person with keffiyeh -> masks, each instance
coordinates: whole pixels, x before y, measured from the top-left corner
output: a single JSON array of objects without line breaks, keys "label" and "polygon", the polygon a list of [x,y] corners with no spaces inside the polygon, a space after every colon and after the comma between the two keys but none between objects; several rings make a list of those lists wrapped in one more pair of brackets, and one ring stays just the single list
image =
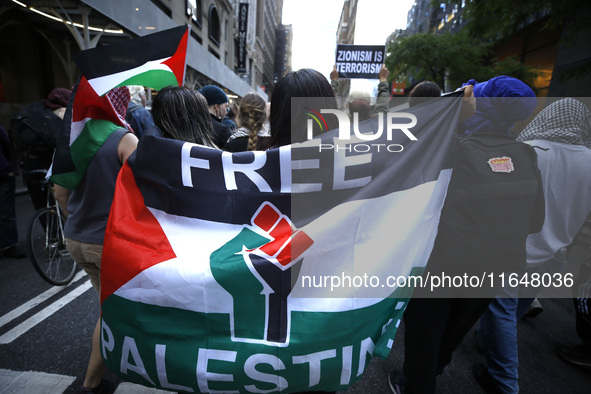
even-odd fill
[{"label": "person with keffiyeh", "polygon": [[[119,171],[129,156],[136,150],[138,138],[127,128],[120,127],[112,132],[96,152],[76,188],[71,191],[55,183],[56,198],[68,216],[64,229],[67,247],[72,257],[88,274],[93,287],[100,296],[100,282],[101,262],[104,238],[111,205],[114,195],[116,181]],[[102,393],[112,392],[112,386],[101,378],[106,367],[100,353],[100,317],[95,327],[92,340],[92,350],[84,382],[79,392]],[[130,99],[130,93],[127,87],[118,87],[106,93],[110,111],[115,111],[120,119],[124,120]]]},{"label": "person with keffiyeh", "polygon": [[[528,235],[526,246],[527,256],[527,272],[559,272],[564,266],[566,258],[566,249],[571,243],[591,211],[591,140],[591,113],[585,104],[573,98],[564,98],[549,105],[538,114],[519,135],[517,139],[537,148],[538,164],[541,173],[545,197],[545,221],[541,232]],[[481,318],[476,337],[478,343],[486,355],[487,365],[477,364],[473,370],[476,379],[488,392],[499,393],[515,393],[519,391],[518,374],[517,322],[526,310],[535,294],[523,294],[523,289],[504,288],[505,293],[499,295],[491,302]]]},{"label": "person with keffiyeh", "polygon": [[238,108],[237,123],[239,127],[228,139],[223,149],[230,152],[253,151],[263,144],[257,141],[270,138],[270,133],[266,108],[267,104],[264,98],[256,92],[252,92],[245,95]]}]

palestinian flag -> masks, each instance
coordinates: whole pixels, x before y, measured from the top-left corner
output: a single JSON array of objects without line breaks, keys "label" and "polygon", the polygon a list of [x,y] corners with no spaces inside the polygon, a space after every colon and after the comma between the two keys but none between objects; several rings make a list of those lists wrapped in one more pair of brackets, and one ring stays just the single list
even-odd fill
[{"label": "palestinian flag", "polygon": [[120,86],[139,85],[149,87],[158,90],[168,86],[182,86],[184,79],[189,32],[190,26],[181,26],[171,29],[137,38],[116,44],[91,49],[79,52],[72,57],[89,83],[100,96],[112,89]]},{"label": "palestinian flag", "polygon": [[[327,146],[339,141],[334,131],[323,134],[321,139],[259,152],[228,153],[185,142],[149,136],[143,138],[119,174],[105,239],[101,283],[101,350],[107,366],[125,380],[178,392],[297,392],[309,390],[340,391],[360,379],[372,355],[387,357],[413,285],[409,277],[421,275],[431,252],[451,172],[447,159],[460,107],[445,105],[445,100],[432,100],[429,104],[411,109],[418,122],[411,130],[417,140],[395,130],[372,142],[374,151],[367,152],[368,142],[352,139],[339,150]],[[359,126],[365,131],[380,126],[376,118]]]},{"label": "palestinian flag", "polygon": [[116,94],[105,94],[119,87],[130,85],[148,86],[157,89],[172,85],[182,85],[184,77],[187,45],[189,28],[185,26],[176,28],[131,40],[118,44],[82,51],[73,56],[83,74],[75,86],[64,119],[64,127],[59,134],[53,163],[49,173],[51,181],[74,191],[87,169],[96,152],[115,129],[128,126],[125,122],[126,104],[122,106]]},{"label": "palestinian flag", "polygon": [[71,190],[75,189],[85,173],[93,157],[113,131],[127,127],[124,116],[126,110],[125,100],[121,100],[117,92],[99,97],[83,75],[74,87],[64,118],[64,127],[58,136],[54,158],[52,165],[49,172],[50,180]]}]

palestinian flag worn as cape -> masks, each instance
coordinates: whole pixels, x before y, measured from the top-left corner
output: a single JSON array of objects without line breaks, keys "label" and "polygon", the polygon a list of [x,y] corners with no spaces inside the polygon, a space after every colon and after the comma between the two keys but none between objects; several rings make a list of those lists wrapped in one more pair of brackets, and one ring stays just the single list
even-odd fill
[{"label": "palestinian flag worn as cape", "polygon": [[182,85],[184,78],[186,53],[189,28],[184,25],[176,28],[131,40],[118,44],[81,51],[73,57],[83,74],[74,88],[64,119],[64,127],[58,136],[56,151],[52,166],[49,172],[51,181],[72,190],[76,188],[94,156],[112,132],[118,128],[127,127],[124,119],[126,108],[115,110],[113,99],[105,94],[115,88],[134,84],[159,89],[171,85],[178,86]]},{"label": "palestinian flag worn as cape", "polygon": [[120,128],[126,128],[125,115],[126,108],[124,103],[129,100],[120,100],[118,94],[110,94],[99,97],[83,75],[74,87],[64,118],[64,126],[58,137],[52,166],[49,171],[51,181],[72,190],[76,189],[94,156],[112,132]]},{"label": "palestinian flag worn as cape", "polygon": [[[459,107],[441,99],[409,110],[419,120],[411,130],[418,140],[411,140],[399,130],[392,133],[392,139],[371,141],[384,147],[368,154],[365,141],[352,141],[347,149],[318,149],[337,139],[334,132],[325,133],[320,139],[264,151],[229,153],[185,142],[149,136],[144,137],[119,174],[104,244],[101,285],[101,352],[107,366],[125,380],[178,392],[286,392],[343,390],[360,379],[372,355],[387,357],[412,288],[396,278],[422,274],[432,248],[451,172],[446,159],[457,123]],[[360,124],[362,130],[376,129],[377,119]]]}]

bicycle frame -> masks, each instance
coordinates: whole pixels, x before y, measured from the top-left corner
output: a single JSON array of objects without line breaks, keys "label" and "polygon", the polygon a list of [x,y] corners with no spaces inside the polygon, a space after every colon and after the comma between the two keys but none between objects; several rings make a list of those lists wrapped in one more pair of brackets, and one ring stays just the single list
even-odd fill
[{"label": "bicycle frame", "polygon": [[[55,193],[52,185],[46,180],[46,186],[48,191],[47,196],[47,208],[54,208],[58,214],[58,217],[61,218],[63,214],[58,202],[55,197]],[[62,242],[65,243],[65,238],[63,224],[61,220],[58,220],[58,242]],[[50,232],[46,231],[46,245],[49,245],[49,233]]]},{"label": "bicycle frame", "polygon": [[52,186],[48,181],[44,181],[41,186],[46,188],[47,195],[46,206],[38,210],[33,217],[29,225],[27,236],[27,247],[29,255],[34,267],[43,279],[54,285],[67,285],[72,279],[76,270],[76,265],[67,250],[65,243],[66,238],[64,232],[65,216],[60,208],[58,201],[55,198],[55,194]]}]

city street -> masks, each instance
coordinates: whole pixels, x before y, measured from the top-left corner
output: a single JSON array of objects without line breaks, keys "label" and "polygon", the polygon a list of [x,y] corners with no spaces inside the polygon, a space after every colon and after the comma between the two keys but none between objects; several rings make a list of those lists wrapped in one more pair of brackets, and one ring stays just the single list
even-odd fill
[{"label": "city street", "polygon": [[[85,275],[78,274],[74,282],[65,287],[54,287],[44,282],[36,273],[27,258],[19,260],[4,258],[0,260],[0,376],[0,393],[74,393],[80,385],[86,368],[92,331],[99,313],[98,298]],[[573,305],[571,299],[543,299],[544,312],[536,318],[519,322],[520,348],[520,384],[522,393],[588,393],[591,386],[591,374],[566,364],[554,354],[555,347],[560,343],[574,344],[578,343],[574,325]],[[456,354],[452,363],[438,381],[438,393],[483,393],[473,377],[471,370],[473,364],[485,361],[476,351],[473,333],[470,333]],[[363,379],[345,392],[354,394],[377,393],[389,393],[386,377],[388,372],[394,368],[401,369],[403,361],[403,326],[402,324],[389,359],[385,360],[375,358],[371,361]],[[17,197],[17,210],[20,240],[24,240],[27,223],[34,210],[25,193]],[[108,371],[107,378],[118,383],[117,393],[155,393],[159,391],[123,382]]]},{"label": "city street", "polygon": [[[105,391],[121,394],[173,394],[177,389],[219,393],[320,391],[323,387],[343,389],[329,394],[390,394],[389,373],[404,370],[405,331],[416,335],[405,349],[420,365],[414,379],[432,385],[434,364],[449,355],[449,342],[458,343],[457,329],[437,326],[444,319],[466,327],[467,306],[421,306],[404,311],[410,297],[448,297],[493,296],[503,286],[505,296],[538,297],[544,311],[517,322],[517,348],[496,332],[483,345],[515,372],[516,351],[519,357],[519,393],[591,394],[591,370],[564,360],[585,364],[588,337],[583,345],[576,330],[575,299],[581,333],[581,312],[590,306],[591,279],[580,266],[591,261],[591,108],[591,0],[554,1],[308,0],[0,0],[0,176],[5,179],[16,174],[16,215],[20,245],[38,256],[69,252],[62,243],[59,212],[36,212],[23,181],[47,174],[55,184],[74,190],[69,221],[70,249],[81,264],[93,264],[101,254],[84,242],[101,243],[109,204],[113,204],[102,258],[103,304],[85,271],[77,265],[72,282],[58,287],[43,279],[29,257],[0,257],[0,394],[82,394],[97,320],[102,316]],[[474,377],[474,367],[488,362],[474,335],[478,322],[469,331],[435,384],[437,394],[480,394],[515,386],[515,377],[478,375],[485,390]],[[495,311],[491,328],[513,335],[516,322]],[[2,229],[2,248],[14,256],[14,228]],[[86,382],[98,383],[96,348]],[[1,202],[3,223],[13,224],[11,203]],[[137,382],[166,387],[168,391],[143,386]],[[55,187],[60,202],[67,193]]]}]

